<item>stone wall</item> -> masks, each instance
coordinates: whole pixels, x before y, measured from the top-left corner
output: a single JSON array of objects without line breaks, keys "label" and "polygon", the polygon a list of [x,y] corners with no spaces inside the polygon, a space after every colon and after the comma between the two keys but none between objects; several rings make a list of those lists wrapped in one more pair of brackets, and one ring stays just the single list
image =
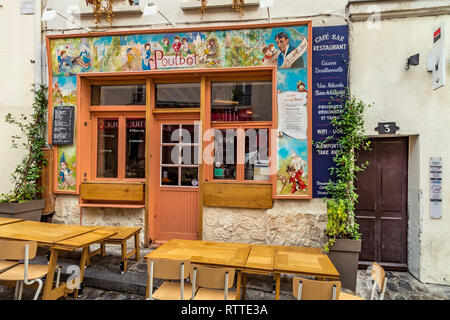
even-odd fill
[{"label": "stone wall", "polygon": [[[141,227],[142,229],[140,233],[140,243],[142,247],[144,244],[144,235],[145,213],[144,209],[109,208],[83,208],[82,219],[82,225],[115,226]],[[66,195],[59,195],[56,197],[55,208],[55,213],[52,219],[53,223],[80,225],[80,207],[78,207],[78,196]],[[130,239],[130,245],[134,240]]]},{"label": "stone wall", "polygon": [[327,241],[324,232],[326,228],[326,206],[321,199],[313,199],[311,200],[275,200],[273,208],[269,209],[251,209],[231,208],[203,207],[203,239],[210,241],[217,241],[251,243],[285,245],[290,246],[303,246],[320,247]]},{"label": "stone wall", "polygon": [[[310,200],[275,200],[273,208],[267,209],[224,208],[210,207],[203,207],[203,239],[209,241],[218,241],[263,244],[271,244],[293,246],[303,246],[320,247],[327,241],[324,232],[326,226],[326,206],[320,198]],[[83,208],[82,225],[129,226],[144,228],[145,209],[92,208]],[[58,195],[56,199],[55,210],[52,221],[54,223],[78,225],[80,221],[80,209],[77,205],[79,197],[70,195]],[[140,235],[141,247],[144,242],[144,229]]]}]

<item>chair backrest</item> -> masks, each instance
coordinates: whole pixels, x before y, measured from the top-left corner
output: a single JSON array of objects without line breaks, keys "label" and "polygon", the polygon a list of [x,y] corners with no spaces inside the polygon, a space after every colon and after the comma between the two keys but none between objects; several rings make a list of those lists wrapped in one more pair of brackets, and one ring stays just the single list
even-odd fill
[{"label": "chair backrest", "polygon": [[[195,287],[201,287],[213,289],[221,289],[230,288],[233,286],[235,275],[235,269],[231,268],[208,266],[201,265],[195,264],[191,264],[191,276],[190,274],[191,283],[195,283]],[[225,283],[226,275],[228,273],[228,284],[226,287]],[[193,280],[195,275],[195,281]],[[196,272],[193,271],[196,270]]]},{"label": "chair backrest", "polygon": [[377,262],[373,262],[372,267],[371,273],[371,277],[374,282],[373,288],[372,291],[371,299],[372,301],[375,297],[376,287],[377,284],[380,289],[380,295],[379,299],[382,300],[384,299],[384,295],[385,293],[387,280],[386,276],[385,271]]},{"label": "chair backrest", "polygon": [[383,285],[385,277],[385,273],[384,269],[378,264],[379,263],[373,262],[372,267],[371,276],[374,282],[378,285],[381,290],[383,289]]},{"label": "chair backrest", "polygon": [[341,286],[341,281],[326,281],[312,280],[299,277],[293,277],[293,296],[299,300],[335,300],[339,297]]},{"label": "chair backrest", "polygon": [[[186,280],[189,276],[190,268],[191,264],[189,260],[175,260],[155,258],[148,258],[148,272],[150,275],[151,265],[153,261],[153,277],[166,280],[180,280],[182,276]],[[183,275],[181,275],[181,267],[182,263],[184,266]]]},{"label": "chair backrest", "polygon": [[37,241],[26,241],[4,240],[0,240],[0,259],[9,260],[20,260],[25,259],[25,246],[28,245],[28,259],[31,259],[35,258],[37,250]]}]

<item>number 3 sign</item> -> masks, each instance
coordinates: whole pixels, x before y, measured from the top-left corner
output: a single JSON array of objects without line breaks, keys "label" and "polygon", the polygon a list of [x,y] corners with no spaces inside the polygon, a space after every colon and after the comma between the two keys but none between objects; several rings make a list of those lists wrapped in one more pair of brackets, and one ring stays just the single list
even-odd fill
[{"label": "number 3 sign", "polygon": [[397,124],[394,122],[389,122],[387,123],[378,123],[378,127],[375,128],[376,132],[377,130],[379,134],[396,134],[397,130],[401,129],[395,125]]}]

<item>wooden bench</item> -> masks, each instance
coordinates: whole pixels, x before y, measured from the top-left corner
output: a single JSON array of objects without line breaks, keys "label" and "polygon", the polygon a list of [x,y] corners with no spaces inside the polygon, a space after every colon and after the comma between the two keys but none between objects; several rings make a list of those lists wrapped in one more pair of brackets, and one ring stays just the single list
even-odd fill
[{"label": "wooden bench", "polygon": [[[100,253],[103,258],[106,254],[106,249],[105,251],[106,244],[121,244],[121,260],[120,269],[122,273],[127,272],[127,261],[130,257],[134,255],[137,262],[140,258],[140,248],[139,235],[141,228],[139,227],[133,227],[111,226],[101,226],[99,229],[109,231],[116,232],[116,234],[107,239],[100,242],[100,248],[89,252],[89,257],[87,262],[87,266],[89,266],[91,257],[96,255]],[[134,236],[135,242],[135,248],[131,251],[127,253],[127,240]]]}]

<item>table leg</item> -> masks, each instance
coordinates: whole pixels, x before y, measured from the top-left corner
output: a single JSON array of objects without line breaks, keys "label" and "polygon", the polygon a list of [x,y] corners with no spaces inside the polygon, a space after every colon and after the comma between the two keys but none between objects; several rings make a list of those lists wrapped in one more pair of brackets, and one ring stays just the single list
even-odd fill
[{"label": "table leg", "polygon": [[239,300],[241,299],[241,285],[242,277],[242,273],[241,271],[237,271],[237,275],[236,292],[236,299]]},{"label": "table leg", "polygon": [[[83,282],[84,274],[87,263],[89,256],[89,246],[82,248],[82,252],[80,264],[80,276],[79,274],[80,280],[80,284],[84,283]],[[76,298],[78,297],[79,289],[75,289],[74,292],[74,297]]]},{"label": "table leg", "polygon": [[82,248],[82,254],[80,264],[80,283],[84,282],[83,281],[84,274],[87,263],[89,256],[89,246]]},{"label": "table leg", "polygon": [[280,273],[274,273],[274,277],[276,282],[275,289],[275,300],[279,300],[280,298],[280,287],[281,277]]},{"label": "table leg", "polygon": [[53,283],[57,260],[59,252],[57,249],[50,248],[50,256],[48,270],[44,286],[42,297],[43,300],[55,300],[57,299],[65,294],[66,285],[65,283],[59,284],[61,285],[53,290]]},{"label": "table leg", "polygon": [[150,277],[148,273],[147,277],[147,281],[146,294],[145,299],[148,299],[149,297],[149,291],[150,281]]},{"label": "table leg", "polygon": [[87,258],[86,265],[88,268],[90,265],[90,252],[91,254],[90,250],[90,246],[88,246],[88,253],[89,253]]},{"label": "table leg", "polygon": [[135,256],[135,260],[138,261],[140,260],[140,246],[139,235],[139,231],[135,233],[135,249],[136,251]]},{"label": "table leg", "polygon": [[247,280],[246,273],[243,273],[242,278],[242,300],[246,300],[246,286]]},{"label": "table leg", "polygon": [[127,247],[126,240],[122,242],[121,247],[121,251],[122,251],[121,255],[123,266],[123,268],[122,273],[123,273],[127,271]]},{"label": "table leg", "polygon": [[102,243],[101,244],[101,256],[104,257],[106,256],[106,244]]}]

